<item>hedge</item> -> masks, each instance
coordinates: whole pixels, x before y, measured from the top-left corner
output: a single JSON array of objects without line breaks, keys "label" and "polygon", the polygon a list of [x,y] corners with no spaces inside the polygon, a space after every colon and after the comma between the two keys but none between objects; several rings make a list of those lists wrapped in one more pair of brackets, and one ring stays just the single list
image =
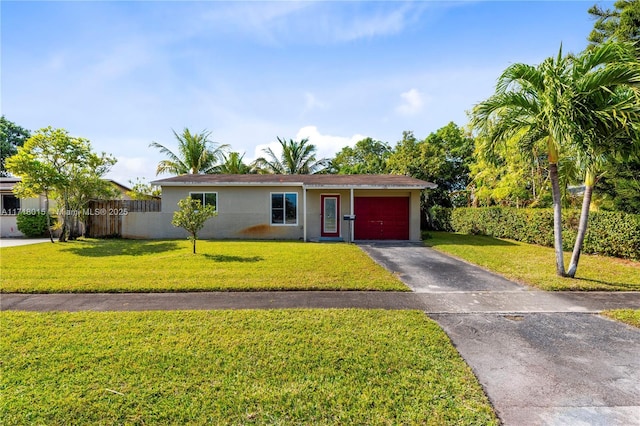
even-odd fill
[{"label": "hedge", "polygon": [[[527,209],[490,207],[488,208],[456,208],[451,213],[451,227],[455,232],[486,235],[553,247],[553,211],[549,209]],[[636,215],[619,212],[591,212],[582,251],[584,253],[605,255],[636,260],[640,260],[640,215]],[[565,210],[563,214],[562,222],[563,228],[563,249],[569,251],[573,249],[577,233],[580,211],[576,210]]]},{"label": "hedge", "polygon": [[[29,213],[22,211],[17,215],[16,221],[18,230],[23,233],[27,237],[37,237],[44,236],[47,231],[47,223],[46,214],[42,212]],[[55,220],[51,218],[52,226]]]}]

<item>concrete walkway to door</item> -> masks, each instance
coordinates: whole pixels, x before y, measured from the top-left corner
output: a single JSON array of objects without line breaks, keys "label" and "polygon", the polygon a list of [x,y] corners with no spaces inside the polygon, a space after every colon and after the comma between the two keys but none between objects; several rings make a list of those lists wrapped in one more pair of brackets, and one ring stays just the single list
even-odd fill
[{"label": "concrete walkway to door", "polygon": [[600,310],[614,308],[640,308],[640,292],[612,293],[549,293],[522,286],[462,261],[450,257],[418,244],[361,243],[360,247],[379,263],[394,273],[413,290],[427,309],[427,313],[441,325],[484,387],[502,422],[506,425],[640,425],[640,330],[596,315]]}]

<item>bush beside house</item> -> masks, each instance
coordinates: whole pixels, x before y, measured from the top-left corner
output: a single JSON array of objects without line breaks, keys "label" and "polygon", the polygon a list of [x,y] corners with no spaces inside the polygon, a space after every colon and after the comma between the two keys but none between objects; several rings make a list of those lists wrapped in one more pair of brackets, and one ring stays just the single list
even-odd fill
[{"label": "bush beside house", "polygon": [[[488,208],[459,208],[451,210],[451,229],[456,232],[471,234],[479,234],[509,239],[546,246],[553,246],[553,211],[549,209],[527,209],[490,207]],[[589,223],[582,253],[603,255],[640,260],[640,216],[618,212],[592,212],[589,217]],[[580,214],[578,210],[563,211],[563,241],[565,250],[571,250],[575,242]]]}]

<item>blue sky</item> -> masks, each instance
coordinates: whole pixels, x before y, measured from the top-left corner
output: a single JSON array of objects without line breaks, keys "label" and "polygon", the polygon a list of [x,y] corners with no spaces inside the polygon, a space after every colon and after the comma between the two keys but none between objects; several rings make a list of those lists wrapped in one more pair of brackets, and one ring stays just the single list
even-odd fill
[{"label": "blue sky", "polygon": [[[90,139],[96,151],[110,152],[120,160],[109,175],[123,184],[138,177],[153,181],[157,162],[164,157],[147,145],[154,140],[172,149],[176,147],[171,129],[211,130],[213,140],[227,144],[251,161],[279,137],[299,139],[308,136],[322,157],[333,156],[338,150],[367,136],[395,145],[404,130],[412,130],[419,139],[452,121],[462,126],[467,123],[466,111],[492,93],[497,77],[510,64],[520,62],[535,64],[557,53],[562,42],[565,52],[583,51],[593,23],[586,10],[596,1],[450,1],[222,2],[212,1],[18,2],[0,1],[1,23],[1,112],[10,120],[31,130],[49,126],[65,128],[72,134]],[[597,2],[609,8],[612,2]]]}]

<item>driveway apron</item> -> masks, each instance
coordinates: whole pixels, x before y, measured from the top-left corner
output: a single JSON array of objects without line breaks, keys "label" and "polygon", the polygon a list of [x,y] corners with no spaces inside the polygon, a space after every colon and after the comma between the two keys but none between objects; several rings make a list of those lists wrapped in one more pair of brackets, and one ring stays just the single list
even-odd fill
[{"label": "driveway apron", "polygon": [[523,286],[418,244],[382,243],[366,243],[359,246],[379,263],[395,274],[414,291],[426,308],[426,312],[446,331],[453,343],[479,379],[504,425],[640,425],[640,330],[596,315],[600,310],[614,308],[640,308],[640,292],[614,293],[549,293]]}]

